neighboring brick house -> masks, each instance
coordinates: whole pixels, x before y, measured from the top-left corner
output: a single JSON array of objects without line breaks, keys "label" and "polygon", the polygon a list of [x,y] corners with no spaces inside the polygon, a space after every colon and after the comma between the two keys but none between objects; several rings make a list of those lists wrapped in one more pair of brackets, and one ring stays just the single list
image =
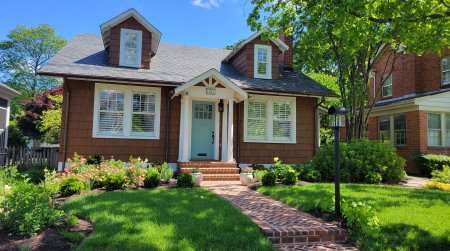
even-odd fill
[{"label": "neighboring brick house", "polygon": [[64,97],[60,159],[60,167],[76,152],[85,156],[97,154],[127,161],[131,155],[146,158],[151,162],[168,162],[173,167],[215,167],[201,170],[207,174],[206,179],[237,179],[239,170],[236,165],[243,166],[254,163],[271,164],[275,155],[287,163],[302,163],[313,155],[319,140],[318,103],[323,96],[337,96],[333,92],[302,74],[292,70],[292,38],[261,40],[262,31],[253,35],[233,50],[215,49],[164,43],[160,43],[161,33],[138,13],[134,9],[130,9],[100,26],[101,36],[89,34],[79,34],[59,52],[38,72],[43,75],[64,77]]},{"label": "neighboring brick house", "polygon": [[419,153],[434,153],[450,155],[450,49],[443,49],[441,56],[431,54],[419,55],[403,53],[396,57],[393,68],[390,67],[394,56],[392,48],[384,47],[375,61],[370,78],[370,104],[377,97],[375,104],[370,114],[368,131],[370,139],[386,140],[396,147],[399,154],[407,160],[407,173],[418,173],[414,157]]}]

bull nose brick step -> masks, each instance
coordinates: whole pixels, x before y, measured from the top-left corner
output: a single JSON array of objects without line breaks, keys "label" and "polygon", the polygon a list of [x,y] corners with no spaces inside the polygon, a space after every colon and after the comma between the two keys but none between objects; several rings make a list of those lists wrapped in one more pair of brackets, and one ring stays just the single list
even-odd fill
[{"label": "bull nose brick step", "polygon": [[213,192],[229,201],[246,215],[259,226],[261,231],[275,246],[281,250],[357,250],[357,248],[342,243],[346,241],[346,230],[330,222],[327,222],[268,197],[235,182],[233,184],[229,182],[211,183],[206,182],[203,185]]},{"label": "bull nose brick step", "polygon": [[236,163],[221,162],[213,161],[194,161],[190,162],[178,162],[178,172],[183,173],[190,173],[193,168],[197,168],[203,175],[203,181],[235,181],[239,180],[239,173],[240,169],[238,168]]}]

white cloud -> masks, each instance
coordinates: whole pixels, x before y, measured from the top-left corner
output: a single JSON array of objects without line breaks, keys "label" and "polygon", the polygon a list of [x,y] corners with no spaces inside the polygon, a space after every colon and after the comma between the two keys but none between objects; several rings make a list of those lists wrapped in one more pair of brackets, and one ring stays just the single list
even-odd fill
[{"label": "white cloud", "polygon": [[208,8],[208,9],[212,7],[219,7],[221,0],[193,0],[192,3],[195,6],[204,8]]}]

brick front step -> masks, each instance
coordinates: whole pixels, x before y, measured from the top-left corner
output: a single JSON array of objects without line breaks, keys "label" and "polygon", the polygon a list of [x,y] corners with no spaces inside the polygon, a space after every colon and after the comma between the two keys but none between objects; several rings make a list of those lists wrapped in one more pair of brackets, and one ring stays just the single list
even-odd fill
[{"label": "brick front step", "polygon": [[261,230],[264,235],[274,244],[296,244],[298,243],[305,244],[337,242],[342,242],[346,241],[346,232],[344,229],[336,228],[332,229],[310,228],[280,228],[262,227]]},{"label": "brick front step", "polygon": [[275,245],[276,248],[281,251],[316,251],[320,250],[321,251],[355,251],[359,250],[359,249],[349,244],[337,243],[320,243],[318,244],[281,244]]},{"label": "brick front step", "polygon": [[204,174],[203,177],[203,181],[239,181],[240,179],[240,178],[239,174]]},{"label": "brick front step", "polygon": [[[235,168],[223,167],[206,167],[208,168],[201,167],[203,168],[198,168],[201,173],[204,174],[239,174],[239,168],[233,167]],[[191,167],[181,167],[183,168],[179,168],[178,170],[183,173],[189,173],[193,170],[192,169]]]},{"label": "brick front step", "polygon": [[190,162],[178,162],[177,164],[178,168],[195,168],[193,167],[200,168],[211,168],[209,167],[215,168],[222,167],[237,168],[237,164],[233,162],[233,163],[226,162],[212,161],[192,161]]}]

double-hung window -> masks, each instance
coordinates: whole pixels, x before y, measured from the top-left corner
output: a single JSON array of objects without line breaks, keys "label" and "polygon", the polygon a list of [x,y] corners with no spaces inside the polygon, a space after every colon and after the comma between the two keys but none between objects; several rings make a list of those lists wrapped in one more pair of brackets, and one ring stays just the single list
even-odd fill
[{"label": "double-hung window", "polygon": [[398,146],[403,146],[407,144],[406,118],[404,114],[398,115],[380,116],[378,119],[379,127],[379,131],[378,136],[380,140],[393,145]]},{"label": "double-hung window", "polygon": [[428,113],[428,146],[437,146],[450,147],[450,113]]},{"label": "double-hung window", "polygon": [[388,97],[392,96],[392,74],[387,75],[383,76],[382,83],[382,97]]},{"label": "double-hung window", "polygon": [[254,77],[257,78],[270,79],[272,78],[271,74],[272,66],[271,64],[272,60],[272,47],[268,45],[264,45],[256,44],[254,46]]},{"label": "double-hung window", "polygon": [[120,53],[119,64],[122,66],[133,67],[140,68],[141,64],[142,44],[142,31],[136,30],[127,29],[121,28],[120,45]]},{"label": "double-hung window", "polygon": [[246,142],[287,143],[296,143],[296,110],[295,97],[285,97],[263,96],[256,95],[245,101],[244,137]]},{"label": "double-hung window", "polygon": [[93,126],[93,137],[106,138],[140,138],[159,139],[160,106],[160,101],[161,97],[160,88],[116,85],[96,83],[95,90],[94,115]]},{"label": "double-hung window", "polygon": [[442,58],[441,68],[442,70],[442,85],[445,85],[450,84],[450,57],[445,57],[447,58]]}]

